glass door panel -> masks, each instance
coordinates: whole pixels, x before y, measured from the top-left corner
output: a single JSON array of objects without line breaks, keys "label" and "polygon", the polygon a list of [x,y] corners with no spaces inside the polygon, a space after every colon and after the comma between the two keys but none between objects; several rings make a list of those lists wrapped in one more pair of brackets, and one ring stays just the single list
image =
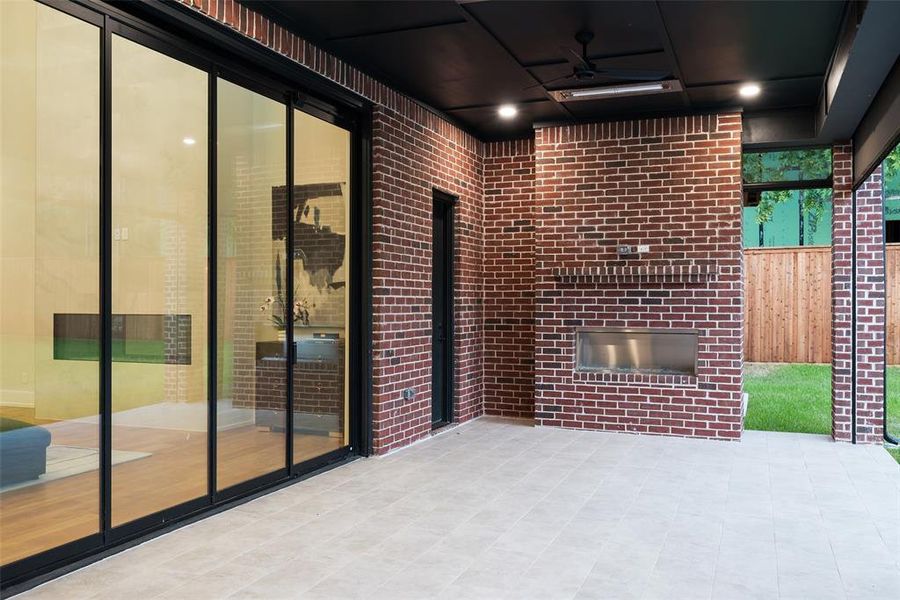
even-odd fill
[{"label": "glass door panel", "polygon": [[99,329],[98,324],[99,295],[100,119],[100,29],[42,4],[29,2],[0,2],[0,229],[0,564],[6,564],[100,531]]},{"label": "glass door panel", "polygon": [[115,526],[207,494],[208,164],[208,73],[121,37],[112,36],[112,330],[113,344],[112,383],[112,522]]},{"label": "glass door panel", "polygon": [[349,332],[350,228],[350,132],[298,110],[294,110],[294,204],[293,209],[294,243],[292,261],[294,293],[293,315],[295,348],[293,414],[293,460],[298,463],[348,445],[348,380]]},{"label": "glass door panel", "polygon": [[286,444],[287,376],[285,330],[287,261],[285,240],[287,217],[286,175],[287,106],[222,79],[217,81],[217,247],[217,359],[217,488],[222,489],[286,467]]}]

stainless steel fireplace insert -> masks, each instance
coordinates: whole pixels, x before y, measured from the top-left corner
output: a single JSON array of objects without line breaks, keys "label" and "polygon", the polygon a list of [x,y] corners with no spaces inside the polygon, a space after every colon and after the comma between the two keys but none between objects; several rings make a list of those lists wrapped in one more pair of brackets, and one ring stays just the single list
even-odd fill
[{"label": "stainless steel fireplace insert", "polygon": [[698,330],[654,328],[605,328],[576,328],[576,371],[588,372],[638,373],[685,376],[697,376]]}]

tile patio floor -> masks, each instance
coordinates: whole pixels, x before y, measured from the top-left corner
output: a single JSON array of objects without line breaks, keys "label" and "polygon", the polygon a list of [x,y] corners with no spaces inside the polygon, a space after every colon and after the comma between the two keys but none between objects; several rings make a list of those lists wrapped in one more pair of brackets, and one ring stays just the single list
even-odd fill
[{"label": "tile patio floor", "polygon": [[835,444],[821,436],[747,432],[742,443],[733,443],[533,428],[521,422],[481,419],[385,457],[357,461],[154,540],[23,594],[21,600],[103,598],[123,599],[284,598],[623,598],[894,598],[900,589],[900,469],[882,448]]}]

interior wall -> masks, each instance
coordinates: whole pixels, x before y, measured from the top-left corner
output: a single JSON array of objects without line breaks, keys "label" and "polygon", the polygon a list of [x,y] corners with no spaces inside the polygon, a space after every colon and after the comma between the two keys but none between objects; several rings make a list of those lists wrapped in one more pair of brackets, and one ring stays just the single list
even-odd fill
[{"label": "interior wall", "polygon": [[99,123],[99,31],[32,2],[7,2],[0,4],[0,42],[4,58],[0,74],[3,108],[0,122],[2,145],[2,201],[0,205],[0,243],[2,259],[0,278],[0,405],[34,408],[36,417],[44,419],[74,418],[96,414],[98,403],[95,362],[53,360],[53,313],[96,313],[98,309],[99,251],[99,144],[95,142]]},{"label": "interior wall", "polygon": [[324,196],[309,198],[301,214],[296,215],[297,222],[316,226],[316,213],[319,212],[318,226],[328,228],[333,232],[345,236],[344,261],[328,282],[323,274],[297,268],[295,275],[296,297],[307,301],[310,305],[310,321],[322,326],[343,327],[347,314],[347,288],[334,288],[327,285],[332,282],[348,282],[350,259],[349,216],[350,144],[350,135],[348,131],[334,126],[322,120],[298,111],[295,116],[294,177],[295,186],[306,186],[316,184],[339,184],[341,192],[340,197]]},{"label": "interior wall", "polygon": [[[338,337],[343,354],[343,362],[329,367],[301,362],[294,366],[295,390],[294,413],[337,419],[340,424],[330,426],[331,436],[340,437],[344,444],[350,444],[349,411],[350,372],[349,368],[350,346],[348,342],[351,288],[351,247],[355,243],[350,234],[351,179],[350,170],[351,136],[349,131],[308,114],[294,110],[294,185],[295,205],[293,209],[295,254],[292,258],[294,273],[295,299],[309,312],[308,326],[300,320],[294,323],[294,340],[320,335]],[[295,463],[307,459],[295,435]],[[325,186],[339,191],[313,194],[305,190]],[[343,243],[343,254],[338,253],[336,245],[340,239]]]},{"label": "interior wall", "polygon": [[[98,314],[99,302],[99,144],[92,143],[99,128],[99,30],[85,39],[84,27],[72,27],[73,20],[30,2],[3,3],[3,114],[2,317],[2,405],[32,407],[37,419],[52,420],[74,418],[97,414],[97,386],[73,383],[93,380],[98,365],[92,361],[53,359],[53,316],[62,313]],[[142,60],[140,52],[127,55],[132,43],[119,40],[117,59],[131,64],[134,81],[120,81],[116,102],[182,121],[183,136],[196,139],[193,147],[162,138],[172,133],[151,120],[127,123],[114,119],[114,132],[120,135],[113,151],[115,173],[143,174],[136,179],[114,178],[114,229],[121,234],[114,242],[120,267],[113,278],[114,313],[140,314],[186,313],[192,315],[192,355],[196,369],[170,365],[115,362],[118,407],[131,408],[161,401],[167,372],[185,399],[203,400],[205,344],[206,196],[205,157],[201,173],[182,154],[206,152],[206,121],[194,122],[182,103],[190,99],[170,96],[162,105],[150,105],[142,77],[164,82],[171,74],[159,73],[160,63]],[[166,193],[173,180],[183,190],[193,185],[202,202],[180,202]],[[165,293],[168,278],[181,278],[179,285],[189,292],[179,299]],[[183,245],[179,256],[170,256],[160,232],[168,232],[170,242]],[[150,148],[166,148],[166,152],[152,152]],[[36,31],[43,37],[36,43]]]},{"label": "interior wall", "polygon": [[277,258],[281,267],[280,279],[283,285],[287,265],[284,241],[273,239],[273,188],[284,188],[286,181],[286,106],[224,80],[219,80],[217,86],[217,219],[218,305],[217,322],[218,398],[220,403],[235,402],[243,406],[256,406],[256,342],[277,342],[277,331],[271,322],[271,310],[264,312],[260,310],[266,298],[274,295],[276,288],[274,266]]},{"label": "interior wall", "polygon": [[112,255],[112,310],[114,314],[191,315],[190,364],[154,364],[114,361],[112,367],[114,411],[118,412],[163,402],[198,403],[206,402],[208,259],[208,171],[207,73],[118,36],[113,36],[112,111],[112,226],[114,231]]}]

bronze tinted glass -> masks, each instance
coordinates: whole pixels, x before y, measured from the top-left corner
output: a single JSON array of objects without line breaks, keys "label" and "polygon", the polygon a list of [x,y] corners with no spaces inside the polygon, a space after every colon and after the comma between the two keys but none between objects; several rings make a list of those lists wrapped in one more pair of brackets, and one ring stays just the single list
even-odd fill
[{"label": "bronze tinted glass", "polygon": [[[96,316],[99,310],[100,106],[100,29],[44,5],[31,2],[0,2],[0,231],[0,563],[6,564],[98,532],[100,524],[100,491],[99,362],[59,360],[54,354],[54,314],[84,313]],[[81,351],[97,356],[99,352],[99,331],[94,329],[83,332],[80,342]]]},{"label": "bronze tinted glass", "polygon": [[[112,522],[115,526],[206,495],[208,483],[207,467],[208,177],[208,73],[124,38],[112,36],[112,311],[114,315],[164,315],[163,342],[170,349],[180,341],[190,345],[178,352],[190,353],[190,361],[140,362],[112,362]],[[120,335],[126,352],[136,355],[153,355],[156,335],[145,327],[127,327]],[[185,316],[190,318],[190,337],[184,335]],[[144,325],[154,321],[145,317]]]},{"label": "bronze tinted glass", "polygon": [[217,488],[223,489],[286,466],[287,366],[285,360],[286,271],[288,267],[284,237],[276,235],[287,221],[287,206],[284,192],[286,177],[286,106],[220,78],[217,83],[217,247],[217,436]]},{"label": "bronze tinted glass", "polygon": [[293,270],[295,300],[292,309],[295,348],[293,412],[294,424],[294,462],[298,463],[348,445],[348,302],[350,266],[349,205],[350,175],[350,136],[349,131],[295,109],[294,116],[294,203],[292,214],[294,229],[294,245],[290,262]]}]

